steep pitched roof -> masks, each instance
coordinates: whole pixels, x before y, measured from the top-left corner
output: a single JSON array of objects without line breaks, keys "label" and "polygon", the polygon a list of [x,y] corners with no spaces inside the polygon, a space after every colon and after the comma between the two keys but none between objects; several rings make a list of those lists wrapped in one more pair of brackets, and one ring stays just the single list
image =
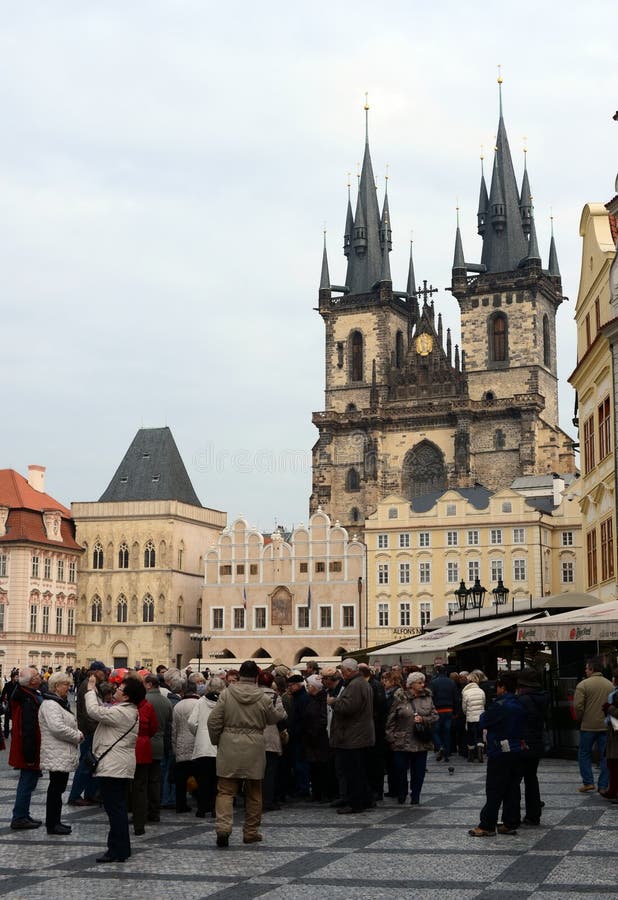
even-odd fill
[{"label": "steep pitched roof", "polygon": [[[38,491],[30,486],[27,479],[13,469],[0,470],[0,506],[9,507],[9,512],[6,524],[6,533],[0,537],[0,544],[26,541],[71,549],[83,549],[75,542],[74,527],[70,510],[46,493]],[[43,511],[58,510],[61,514],[60,532],[61,540],[57,541],[48,538],[43,519]]]},{"label": "steep pitched roof", "polygon": [[135,437],[107,488],[100,498],[100,502],[144,501],[157,500],[176,500],[190,505],[202,507],[195,492],[169,427],[140,429]]},{"label": "steep pitched roof", "polygon": [[1,469],[0,474],[0,506],[6,506],[10,508],[20,508],[37,511],[48,510],[58,510],[65,516],[71,518],[71,511],[48,494],[37,490],[30,486],[27,479],[14,470],[10,469]]}]

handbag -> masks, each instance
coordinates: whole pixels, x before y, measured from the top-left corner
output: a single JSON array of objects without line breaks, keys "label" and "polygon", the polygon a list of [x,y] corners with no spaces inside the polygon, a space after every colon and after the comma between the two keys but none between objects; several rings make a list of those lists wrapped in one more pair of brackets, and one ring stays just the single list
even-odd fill
[{"label": "handbag", "polygon": [[[419,723],[414,722],[414,732],[416,737],[420,742],[425,743],[432,741],[432,729],[423,722]],[[413,699],[412,701],[412,708],[416,716],[416,710]]]},{"label": "handbag", "polygon": [[95,773],[99,763],[113,748],[117,744],[134,729],[140,718],[136,718],[135,722],[131,725],[129,729],[125,732],[117,739],[98,757],[90,750],[85,753],[83,759],[83,764],[87,767],[91,774]]}]

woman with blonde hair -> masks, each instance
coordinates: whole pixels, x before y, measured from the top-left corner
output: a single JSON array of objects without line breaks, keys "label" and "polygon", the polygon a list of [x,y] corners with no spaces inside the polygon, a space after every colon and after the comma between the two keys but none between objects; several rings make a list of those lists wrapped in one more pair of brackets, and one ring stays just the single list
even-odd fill
[{"label": "woman with blonde hair", "polygon": [[486,693],[479,687],[480,677],[476,670],[467,675],[467,683],[461,694],[462,711],[466,721],[468,758],[468,762],[474,762],[476,758],[482,764],[484,757],[484,746],[480,718],[485,709],[486,701]]}]

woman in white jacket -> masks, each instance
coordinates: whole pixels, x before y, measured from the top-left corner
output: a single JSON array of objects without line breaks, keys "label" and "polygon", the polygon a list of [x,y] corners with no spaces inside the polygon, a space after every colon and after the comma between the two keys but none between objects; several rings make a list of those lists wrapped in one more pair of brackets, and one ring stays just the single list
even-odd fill
[{"label": "woman in white jacket", "polygon": [[41,768],[49,770],[49,782],[46,801],[46,823],[47,833],[51,835],[69,835],[72,827],[61,822],[62,795],[67,785],[69,773],[76,770],[79,760],[78,746],[83,739],[83,734],[77,727],[75,719],[68,705],[67,697],[72,680],[66,673],[56,672],[48,679],[48,693],[43,695],[43,701],[39,710],[39,725],[41,737],[41,751],[40,762]]},{"label": "woman in white jacket", "polygon": [[468,762],[473,762],[476,758],[482,764],[483,760],[484,746],[482,732],[479,722],[481,716],[485,709],[486,695],[479,685],[479,676],[473,672],[467,675],[468,684],[463,689],[461,697],[462,709],[466,719],[467,735]]},{"label": "woman in white jacket", "polygon": [[146,696],[145,684],[136,678],[125,678],[115,692],[115,703],[111,707],[100,704],[95,691],[96,680],[93,674],[89,679],[85,696],[87,714],[98,722],[93,739],[93,754],[101,760],[96,769],[103,805],[108,817],[110,827],[107,842],[107,852],[96,859],[97,863],[124,862],[131,854],[127,805],[129,780],[133,778],[136,764],[135,749],[138,732],[138,713],[137,706]]},{"label": "woman in white jacket", "polygon": [[207,722],[210,715],[217,702],[219,695],[225,688],[225,683],[220,677],[211,677],[206,686],[204,695],[193,706],[187,721],[188,728],[195,737],[195,741],[192,755],[194,773],[198,786],[196,794],[197,802],[196,817],[204,819],[208,810],[214,818],[215,803],[217,788],[216,761],[217,747],[212,744],[208,731]]}]

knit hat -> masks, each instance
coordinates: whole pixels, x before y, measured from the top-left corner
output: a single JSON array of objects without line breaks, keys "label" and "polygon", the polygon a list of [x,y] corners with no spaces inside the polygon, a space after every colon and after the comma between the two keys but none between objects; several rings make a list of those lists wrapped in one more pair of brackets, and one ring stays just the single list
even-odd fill
[{"label": "knit hat", "polygon": [[93,661],[89,666],[89,671],[98,671],[109,672],[108,667],[101,661]]},{"label": "knit hat", "polygon": [[296,684],[303,683],[304,679],[302,675],[298,674],[294,674],[287,678],[287,683],[290,684]]},{"label": "knit hat", "polygon": [[538,674],[534,668],[525,668],[520,671],[517,680],[517,684],[518,688],[522,688],[534,690],[540,690],[541,686]]}]

